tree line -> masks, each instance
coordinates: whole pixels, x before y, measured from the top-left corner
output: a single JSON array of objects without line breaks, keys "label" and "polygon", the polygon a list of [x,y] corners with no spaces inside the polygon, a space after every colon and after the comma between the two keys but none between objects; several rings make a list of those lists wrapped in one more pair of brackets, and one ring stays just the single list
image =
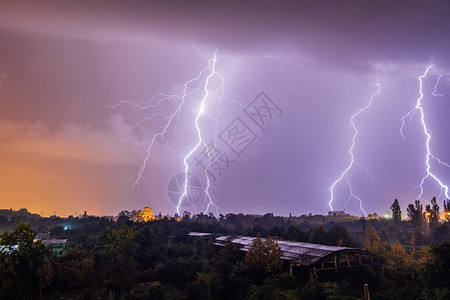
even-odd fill
[{"label": "tree line", "polygon": [[[400,207],[396,199],[391,207],[393,219],[369,219],[361,218],[341,221],[333,218],[324,223],[307,222],[315,217],[299,218],[278,217],[271,214],[260,216],[231,214],[217,218],[211,215],[185,215],[180,219],[165,217],[146,222],[135,222],[124,214],[117,220],[90,216],[79,218],[46,218],[38,222],[42,227],[21,223],[12,230],[4,232],[0,237],[0,299],[361,299],[363,285],[368,282],[372,299],[444,299],[449,296],[450,244],[449,223],[434,217],[442,215],[434,199],[425,207],[416,202],[407,208],[408,220],[403,220]],[[288,264],[281,259],[280,249],[276,241],[280,239],[337,246],[360,247],[374,254],[380,262],[371,267],[316,274],[311,282],[300,273],[290,274]],[[244,235],[257,237],[248,252],[244,252],[229,241],[223,248],[214,245],[214,235]],[[51,238],[68,238],[67,246],[61,254],[57,255],[39,241],[35,241],[37,231],[43,228],[49,230]],[[187,236],[192,231],[213,233],[213,236],[200,238]],[[448,200],[444,205],[444,211],[448,209]]]}]

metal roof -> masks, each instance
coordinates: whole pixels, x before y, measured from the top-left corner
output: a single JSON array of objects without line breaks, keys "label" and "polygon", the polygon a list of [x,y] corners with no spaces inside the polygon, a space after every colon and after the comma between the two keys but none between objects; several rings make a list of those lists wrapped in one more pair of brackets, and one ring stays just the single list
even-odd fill
[{"label": "metal roof", "polygon": [[42,243],[45,244],[63,244],[67,242],[67,239],[49,239],[47,240],[42,240]]},{"label": "metal roof", "polygon": [[[331,254],[342,251],[351,250],[355,250],[360,251],[360,249],[344,247],[332,246],[301,242],[282,241],[276,240],[283,253],[281,259],[287,260],[305,265],[311,265]],[[231,238],[232,243],[240,245],[242,251],[248,251],[256,237],[236,236],[221,236],[216,239],[215,245],[224,246],[228,238]],[[262,238],[263,242],[266,239]]]},{"label": "metal roof", "polygon": [[187,235],[192,236],[200,237],[205,236],[210,236],[213,234],[209,233],[195,232],[191,232]]}]

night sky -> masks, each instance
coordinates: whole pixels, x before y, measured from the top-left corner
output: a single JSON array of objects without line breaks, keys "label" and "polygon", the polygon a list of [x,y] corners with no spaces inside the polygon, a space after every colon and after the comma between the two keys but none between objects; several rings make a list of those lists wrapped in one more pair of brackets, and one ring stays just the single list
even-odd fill
[{"label": "night sky", "polygon": [[[149,206],[156,212],[175,214],[177,206],[168,198],[168,184],[172,177],[184,171],[183,158],[198,142],[195,120],[203,97],[205,75],[188,87],[189,96],[165,140],[157,137],[139,183],[132,186],[147,154],[147,143],[166,123],[164,115],[171,114],[179,104],[177,97],[163,102],[160,106],[143,110],[120,101],[143,103],[159,93],[181,93],[183,84],[199,75],[216,53],[216,75],[211,78],[204,110],[198,123],[206,142],[216,141],[216,146],[233,162],[217,177],[210,191],[219,213],[290,214],[326,213],[329,209],[330,187],[350,163],[349,150],[354,132],[350,122],[351,116],[366,105],[377,90],[376,79],[380,82],[380,94],[374,97],[371,106],[353,119],[358,130],[353,152],[356,163],[368,168],[373,183],[364,168],[354,165],[347,177],[366,212],[384,214],[397,197],[403,210],[418,197],[420,190],[414,188],[426,174],[426,138],[418,112],[404,128],[405,142],[400,133],[403,116],[416,106],[419,95],[419,77],[433,63],[423,82],[422,104],[427,127],[432,133],[429,149],[444,162],[450,162],[449,122],[450,104],[450,1],[225,1],[15,1],[0,2],[0,203],[2,208],[26,208],[37,213],[66,215],[87,212],[91,214],[108,215]],[[218,136],[238,117],[258,138],[238,155]],[[262,91],[280,108],[262,129],[243,111]],[[333,207],[359,216],[363,214],[356,199],[350,197],[348,186],[344,180],[335,186]],[[193,157],[201,157],[201,145],[188,160],[190,171],[199,179],[204,190],[207,182]],[[444,197],[437,182],[430,178],[425,181],[423,198]],[[450,185],[450,169],[432,160],[431,171],[446,185]],[[205,212],[204,192],[196,205],[185,210]],[[138,121],[158,113],[152,120]]]}]

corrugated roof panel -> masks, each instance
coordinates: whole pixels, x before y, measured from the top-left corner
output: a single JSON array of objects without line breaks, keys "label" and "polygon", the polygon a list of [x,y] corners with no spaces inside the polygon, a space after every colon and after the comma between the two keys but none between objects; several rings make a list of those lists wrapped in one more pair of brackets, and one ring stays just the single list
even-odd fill
[{"label": "corrugated roof panel", "polygon": [[[283,252],[282,259],[296,262],[307,265],[312,264],[325,257],[335,252],[346,250],[357,250],[353,248],[322,245],[302,242],[280,241],[276,240],[278,244]],[[233,244],[241,245],[243,251],[248,251],[256,238],[243,236],[221,236],[216,239],[215,245],[224,246],[226,241],[230,238]]]},{"label": "corrugated roof panel", "polygon": [[53,239],[51,240],[42,240],[42,243],[45,244],[63,244],[67,242],[67,239]]},{"label": "corrugated roof panel", "polygon": [[191,232],[187,235],[192,236],[200,237],[205,236],[210,236],[213,234],[209,233],[195,232]]}]

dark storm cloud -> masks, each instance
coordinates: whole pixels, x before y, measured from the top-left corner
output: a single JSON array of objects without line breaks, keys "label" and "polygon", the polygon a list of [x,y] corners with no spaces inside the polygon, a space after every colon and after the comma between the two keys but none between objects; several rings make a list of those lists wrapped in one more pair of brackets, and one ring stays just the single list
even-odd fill
[{"label": "dark storm cloud", "polygon": [[[237,212],[295,214],[325,211],[329,200],[329,188],[349,162],[349,117],[366,103],[374,88],[376,65],[380,64],[378,76],[383,89],[371,108],[356,120],[359,131],[355,151],[358,162],[368,167],[373,177],[387,183],[392,192],[368,180],[364,169],[354,169],[349,175],[368,212],[385,212],[396,195],[403,205],[418,195],[407,184],[416,184],[423,175],[423,134],[416,118],[408,129],[408,140],[404,143],[399,133],[402,116],[414,106],[418,95],[418,77],[432,60],[436,64],[424,86],[426,95],[430,95],[439,73],[445,73],[450,61],[448,52],[450,31],[447,18],[450,14],[448,1],[241,1],[227,2],[196,1],[0,1],[0,120],[0,155],[3,159],[0,175],[11,206],[48,210],[52,207],[67,214],[87,209],[97,213],[115,214],[122,209],[138,209],[150,204],[155,211],[174,213],[174,206],[167,198],[167,184],[173,175],[185,170],[183,163],[160,142],[154,150],[138,193],[125,180],[138,171],[146,149],[123,143],[119,138],[143,141],[160,127],[160,123],[146,123],[137,128],[132,125],[146,113],[123,106],[116,109],[105,108],[124,100],[146,100],[196,76],[206,63],[193,44],[209,57],[218,46],[218,69],[226,80],[226,95],[247,105],[262,89],[275,100],[285,112],[280,120],[250,148],[218,183],[214,195],[221,212]],[[427,96],[424,102],[433,134],[433,147],[446,162],[449,146],[445,130],[449,101],[444,97],[435,102]],[[344,183],[336,192],[336,209],[347,208],[350,213],[361,213],[349,198]],[[195,134],[181,131],[171,137],[178,149],[189,151]],[[180,128],[193,129],[191,115],[198,103],[193,100],[180,121]],[[224,110],[226,118],[233,119],[243,111],[233,105]],[[448,87],[443,80],[439,86],[439,92],[449,95]],[[46,199],[47,208],[39,208],[42,203],[34,199]],[[427,198],[437,191],[432,182]],[[268,59],[263,53],[280,59]],[[201,175],[201,169],[191,167]]]},{"label": "dark storm cloud", "polygon": [[102,36],[147,34],[152,32],[197,42],[202,41],[215,47],[222,47],[228,50],[242,51],[263,48],[271,50],[290,45],[296,49],[330,63],[362,65],[368,61],[387,63],[391,61],[417,61],[421,62],[433,60],[447,64],[450,30],[447,19],[450,14],[450,1],[364,1],[359,0],[347,1],[203,1],[47,1],[38,5],[33,2],[18,4],[14,1],[3,4],[2,23],[22,22],[23,29],[37,30],[40,25],[44,30],[66,34],[73,31],[77,36],[90,35]]}]

